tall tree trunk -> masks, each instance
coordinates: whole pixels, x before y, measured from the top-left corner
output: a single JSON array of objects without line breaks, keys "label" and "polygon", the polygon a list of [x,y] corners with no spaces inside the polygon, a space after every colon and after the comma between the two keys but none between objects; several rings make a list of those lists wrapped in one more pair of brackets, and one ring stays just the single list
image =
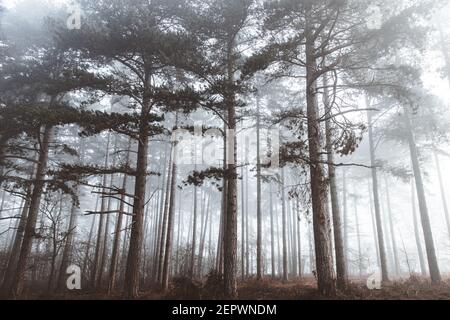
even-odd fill
[{"label": "tall tree trunk", "polygon": [[280,227],[278,211],[277,206],[275,206],[275,215],[276,231],[277,237],[276,235],[277,243],[277,265],[278,275],[281,275],[282,273],[282,253],[281,255],[282,250],[280,240],[281,236],[280,238]]},{"label": "tall tree trunk", "polygon": [[314,253],[313,238],[311,230],[312,228],[312,223],[308,223],[308,236],[309,254],[309,258],[310,270],[312,274],[315,274],[316,272],[315,262]]},{"label": "tall tree trunk", "polygon": [[369,202],[369,206],[371,217],[372,227],[372,231],[374,239],[375,253],[376,251],[377,266],[379,267],[381,266],[379,249],[378,242],[377,233],[376,220],[373,208],[373,206],[372,191],[370,181],[369,182],[368,186]]},{"label": "tall tree trunk", "polygon": [[[170,269],[170,263],[172,254],[173,228],[175,212],[176,187],[177,179],[176,150],[174,145],[172,145],[172,153],[171,157],[172,161],[171,176],[170,187],[170,198],[168,214],[167,229],[167,238],[165,242],[165,251],[162,278],[162,287],[165,292],[168,288]],[[174,140],[173,144],[177,143]]]},{"label": "tall tree trunk", "polygon": [[155,235],[154,259],[153,266],[152,276],[153,280],[158,281],[158,274],[159,270],[158,269],[160,265],[159,262],[159,256],[161,241],[160,242],[161,237],[162,229],[163,224],[162,224],[164,212],[164,208],[165,184],[166,180],[165,179],[167,167],[166,165],[167,155],[167,145],[164,151],[164,161],[160,165],[160,170],[163,166],[163,170],[161,181],[159,176],[158,179],[158,186],[162,183],[158,198],[159,204],[159,212],[157,213],[156,226],[157,229]]},{"label": "tall tree trunk", "polygon": [[411,179],[411,193],[412,211],[413,217],[414,231],[417,249],[419,260],[420,268],[422,276],[426,276],[427,274],[427,270],[424,257],[419,230],[419,225],[417,216],[416,203],[416,197],[415,195],[416,193],[413,179]]},{"label": "tall tree trunk", "polygon": [[291,212],[290,202],[289,198],[286,202],[286,214],[287,234],[287,241],[288,247],[287,245],[288,259],[288,275],[289,277],[293,276],[293,271],[292,273],[293,268],[292,249],[292,233],[291,218],[290,220]]},{"label": "tall tree trunk", "polygon": [[292,202],[291,200],[291,205],[292,205],[291,209],[291,213],[290,217],[292,229],[293,236],[292,237],[292,256],[293,264],[292,262],[293,268],[292,273],[294,277],[298,277],[298,259],[297,254],[298,256],[297,239],[298,234],[297,230],[296,213],[293,200]]},{"label": "tall tree trunk", "polygon": [[127,179],[128,176],[125,173],[123,177],[122,188],[122,192],[118,206],[118,214],[115,226],[112,251],[109,272],[108,283],[108,287],[107,291],[109,295],[115,290],[117,278],[117,271],[119,254],[122,225],[125,206],[125,198]]},{"label": "tall tree trunk", "polygon": [[[335,279],[332,257],[331,232],[331,228],[327,204],[327,183],[321,163],[321,137],[319,121],[317,91],[317,62],[315,56],[315,41],[313,33],[307,25],[306,36],[306,91],[308,127],[309,153],[311,185],[311,190],[313,217],[314,236],[316,256],[317,280],[319,292],[326,296],[332,296],[336,294]],[[310,13],[310,4],[306,14]],[[309,21],[305,22],[308,26]]]},{"label": "tall tree trunk", "polygon": [[[377,168],[376,169],[377,163],[375,153],[375,147],[373,134],[373,130],[372,115],[371,111],[367,111],[368,129],[369,134],[370,156],[371,167],[372,181],[372,191],[374,204],[375,214],[377,229],[378,245],[380,258],[381,268],[381,274],[383,282],[388,282],[389,280],[385,247],[384,243],[384,239],[382,223],[380,206],[378,185]],[[370,105],[368,97],[366,97],[366,106],[369,107]]]},{"label": "tall tree trunk", "polygon": [[[105,223],[106,218],[105,214],[103,214],[106,210],[106,197],[104,196],[106,193],[107,176],[106,173],[103,177],[103,187],[101,192],[103,196],[101,199],[100,218],[98,228],[94,258],[93,267],[91,277],[91,286],[95,289],[98,285],[97,281],[99,273],[101,262],[101,255],[103,242],[102,243],[104,233]],[[107,143],[106,148],[106,152],[104,165],[105,169],[107,168],[109,159],[109,150],[111,133],[108,133]]]},{"label": "tall tree trunk", "polygon": [[[83,261],[82,274],[85,275],[89,261],[89,255],[91,247],[92,239],[96,223],[96,220],[97,216],[95,215],[92,220],[87,242],[86,247],[85,253]],[[99,197],[97,197],[95,208],[95,211],[97,211],[99,199]]]},{"label": "tall tree trunk", "polygon": [[177,248],[175,264],[175,274],[179,274],[179,261],[180,257],[179,256],[180,248],[181,238],[183,234],[182,229],[182,222],[181,218],[182,216],[181,212],[182,200],[181,195],[178,199],[178,214],[177,233],[177,239],[176,248]]},{"label": "tall tree trunk", "polygon": [[[128,175],[124,173],[123,177],[121,191],[120,200],[118,206],[118,211],[117,219],[115,224],[115,228],[113,242],[109,273],[108,286],[107,291],[109,295],[115,290],[117,278],[117,271],[118,265],[120,244],[123,219],[125,207],[126,191],[127,187]],[[130,153],[132,140],[129,139],[126,156],[125,162],[128,166],[129,164]]]},{"label": "tall tree trunk", "polygon": [[269,200],[270,220],[270,229],[271,249],[271,268],[272,278],[275,278],[276,274],[275,265],[275,251],[274,226],[274,218],[273,197],[272,184],[273,183],[269,182]]},{"label": "tall tree trunk", "polygon": [[147,174],[147,164],[149,136],[149,128],[148,117],[151,106],[149,98],[150,94],[150,74],[146,71],[144,90],[144,98],[139,129],[137,160],[135,185],[133,209],[133,213],[131,225],[129,247],[125,277],[124,293],[126,298],[134,298],[138,296],[139,292],[139,273],[141,250],[143,234],[143,224],[145,201]]},{"label": "tall tree trunk", "polygon": [[444,212],[445,218],[448,234],[450,237],[450,217],[446,200],[445,191],[442,177],[440,163],[438,155],[436,151],[434,151],[434,155],[436,166],[439,183],[441,196]]},{"label": "tall tree trunk", "polygon": [[30,201],[30,206],[22,242],[16,270],[11,286],[10,291],[12,296],[16,297],[21,294],[23,289],[28,259],[30,255],[33,241],[36,231],[36,224],[39,212],[41,198],[44,187],[44,182],[47,166],[50,142],[52,137],[52,126],[45,125],[39,151],[39,157],[36,170],[35,181],[33,185],[33,189]]},{"label": "tall tree trunk", "polygon": [[300,201],[298,196],[296,199],[296,218],[298,234],[298,271],[299,277],[302,277],[303,273],[302,262],[302,243],[301,238],[302,232],[301,232],[300,205]]},{"label": "tall tree trunk", "polygon": [[245,210],[245,199],[244,178],[244,165],[241,165],[240,173],[241,175],[241,280],[244,281],[245,277]]},{"label": "tall tree trunk", "polygon": [[235,39],[233,38],[228,40],[227,55],[227,91],[225,99],[225,104],[227,111],[227,125],[228,129],[227,136],[227,166],[226,164],[227,185],[226,210],[224,234],[224,293],[226,298],[237,298],[236,270],[237,250],[237,167],[236,163],[237,159],[237,143],[236,130],[237,126],[235,93],[233,88],[234,82],[234,46]]},{"label": "tall tree trunk", "polygon": [[249,232],[250,228],[249,227],[249,218],[250,214],[249,207],[249,175],[248,170],[246,167],[245,174],[245,253],[245,258],[246,277],[248,277],[250,273],[250,249]]},{"label": "tall tree trunk", "polygon": [[168,165],[167,179],[166,186],[165,197],[164,210],[161,231],[161,236],[159,240],[160,242],[158,256],[158,262],[157,281],[162,285],[163,266],[164,262],[164,257],[166,246],[166,240],[168,220],[170,199],[171,183],[171,178],[173,166],[173,145],[171,145]]},{"label": "tall tree trunk", "polygon": [[328,86],[328,78],[326,73],[323,77],[324,92],[323,96],[324,100],[326,122],[325,120],[326,143],[326,147],[328,167],[328,177],[330,188],[330,194],[332,214],[334,238],[336,262],[337,288],[341,290],[346,288],[348,279],[347,272],[347,267],[345,255],[346,246],[344,250],[344,242],[342,232],[342,227],[340,210],[336,180],[336,173],[334,164],[333,137],[333,129],[331,123],[332,109],[331,107]]},{"label": "tall tree trunk", "polygon": [[413,133],[409,111],[406,106],[404,116],[406,125],[408,141],[415,180],[421,219],[424,237],[431,280],[433,284],[437,284],[441,282],[441,276],[436,256],[434,243],[428,211],[420,166],[417,147]]},{"label": "tall tree trunk", "polygon": [[197,233],[197,218],[198,200],[198,196],[197,187],[194,187],[193,199],[194,205],[193,212],[193,216],[192,237],[191,250],[190,265],[189,272],[191,280],[194,276],[195,266],[195,253],[196,249]]},{"label": "tall tree trunk", "polygon": [[205,197],[205,217],[203,227],[203,229],[201,233],[199,251],[198,272],[198,276],[201,280],[202,275],[203,265],[203,261],[205,244],[207,228],[210,212],[210,197]]},{"label": "tall tree trunk", "polygon": [[[224,237],[226,221],[227,201],[227,187],[228,189],[227,175],[225,174],[223,178],[221,206],[220,219],[220,223],[218,235],[217,250],[216,265],[216,269],[219,274],[223,274],[224,262],[224,247],[225,235]],[[228,152],[227,129],[227,124],[224,120],[224,125],[223,130],[224,134],[223,139],[223,169],[225,173],[227,170],[227,156]],[[226,116],[226,112],[224,112],[224,117]]]},{"label": "tall tree trunk", "polygon": [[[70,213],[69,223],[67,231],[67,235],[62,255],[60,267],[58,277],[57,286],[59,290],[63,290],[65,282],[64,281],[66,273],[66,270],[69,265],[70,260],[72,259],[73,245],[73,241],[76,227],[77,219],[77,205],[75,201],[72,201],[71,214]],[[74,193],[78,193],[78,188],[77,186]]]},{"label": "tall tree trunk", "polygon": [[262,223],[261,200],[261,171],[260,148],[260,98],[258,93],[256,99],[257,110],[256,121],[257,138],[256,153],[257,151],[256,158],[257,162],[256,167],[257,191],[257,262],[257,280],[261,280],[263,275],[262,246]]},{"label": "tall tree trunk", "polygon": [[396,238],[395,234],[394,227],[393,215],[391,207],[390,195],[388,183],[386,176],[384,177],[385,181],[386,199],[387,211],[388,215],[390,232],[391,236],[392,246],[394,258],[394,262],[395,272],[397,276],[399,276],[401,271],[400,268],[398,255],[398,251]]},{"label": "tall tree trunk", "polygon": [[19,256],[23,237],[25,230],[27,219],[28,213],[30,206],[31,197],[31,193],[32,195],[31,186],[27,192],[25,203],[23,208],[21,214],[18,225],[15,235],[13,244],[12,249],[10,253],[8,262],[4,276],[2,285],[3,291],[7,291],[11,287]]},{"label": "tall tree trunk", "polygon": [[359,278],[362,279],[362,275],[363,263],[362,259],[363,259],[362,255],[361,238],[359,220],[359,218],[357,206],[357,201],[356,194],[353,198],[353,202],[355,219],[356,230],[358,249],[358,264]]},{"label": "tall tree trunk", "polygon": [[[101,289],[103,281],[103,276],[108,255],[108,241],[110,233],[110,225],[111,215],[112,214],[108,213],[106,219],[105,223],[105,227],[103,237],[102,252],[100,266],[98,275],[97,280],[97,287]],[[111,211],[111,197],[108,197],[107,206],[107,212]],[[112,188],[114,187],[114,175],[111,175],[109,186]],[[114,169],[115,165],[115,156],[113,162],[112,166]],[[113,149],[116,150],[116,147]],[[108,193],[110,192],[109,190]]]},{"label": "tall tree trunk", "polygon": [[282,168],[281,175],[281,188],[280,193],[281,191],[282,213],[282,235],[283,251],[282,255],[283,259],[283,281],[286,282],[288,281],[288,254],[287,231],[287,224],[286,211],[285,188],[285,177],[284,168]]}]

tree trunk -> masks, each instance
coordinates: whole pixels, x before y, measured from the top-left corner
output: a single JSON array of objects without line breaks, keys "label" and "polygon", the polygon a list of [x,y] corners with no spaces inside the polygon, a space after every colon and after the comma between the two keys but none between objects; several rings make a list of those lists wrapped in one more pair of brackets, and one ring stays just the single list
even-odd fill
[{"label": "tree trunk", "polygon": [[422,276],[426,276],[427,275],[427,271],[424,257],[423,252],[419,230],[419,225],[417,217],[416,202],[415,190],[414,181],[415,180],[411,179],[411,196],[413,220],[415,237],[419,260],[420,268]]},{"label": "tree trunk", "polygon": [[194,187],[193,202],[194,202],[193,215],[192,237],[190,262],[189,275],[192,280],[194,278],[195,264],[196,238],[197,240],[197,211],[198,203],[197,205],[198,200],[197,187]]},{"label": "tree trunk", "polygon": [[280,193],[281,191],[282,213],[282,235],[283,251],[282,255],[283,259],[283,281],[286,282],[288,281],[288,254],[287,249],[288,251],[287,245],[288,247],[287,240],[287,226],[286,211],[285,188],[285,177],[284,168],[282,168],[281,175],[281,188]]},{"label": "tree trunk", "polygon": [[32,192],[30,187],[27,194],[24,206],[22,209],[21,215],[15,235],[13,244],[4,276],[2,288],[3,288],[3,291],[7,291],[11,287],[19,256],[23,237],[25,230],[29,208],[30,206],[31,197]]},{"label": "tree trunk", "polygon": [[256,158],[257,162],[256,167],[257,191],[257,262],[257,280],[261,280],[263,275],[262,246],[262,223],[261,200],[261,172],[260,149],[260,99],[258,93],[256,97],[257,113],[256,125],[257,135]]},{"label": "tree trunk", "polygon": [[119,204],[117,220],[115,226],[114,236],[113,243],[111,258],[109,272],[108,287],[107,291],[110,295],[115,289],[117,278],[117,270],[119,253],[121,233],[123,218],[124,211],[125,207],[125,194],[127,179],[128,175],[124,174],[122,185],[123,194],[121,196]]},{"label": "tree trunk", "polygon": [[181,216],[182,218],[181,209],[182,204],[181,201],[181,196],[179,197],[178,208],[178,214],[177,233],[177,239],[176,248],[177,248],[175,264],[175,274],[178,274],[179,272],[179,258],[181,236],[183,235],[182,228],[182,223]]},{"label": "tree trunk", "polygon": [[[226,173],[223,178],[222,193],[221,206],[220,219],[220,223],[218,235],[217,249],[216,266],[216,270],[219,274],[223,274],[224,263],[223,258],[224,260],[224,246],[225,236],[224,236],[226,220],[227,196],[227,190],[228,186]],[[227,155],[228,153],[227,138],[226,134],[227,130],[227,125],[225,121],[223,129],[224,133],[223,140],[223,168],[225,173],[227,170]]]},{"label": "tree trunk", "polygon": [[173,230],[175,211],[176,187],[177,177],[176,152],[175,147],[176,146],[172,145],[172,152],[171,159],[172,157],[171,180],[169,184],[170,186],[170,198],[168,214],[167,229],[167,238],[165,242],[165,250],[162,279],[162,287],[165,292],[168,288],[170,269],[170,264],[172,252]]},{"label": "tree trunk", "polygon": [[161,285],[162,283],[164,257],[166,246],[167,227],[168,223],[169,208],[171,196],[170,194],[171,188],[171,182],[173,171],[172,173],[173,165],[173,145],[171,145],[169,158],[168,167],[166,187],[165,196],[163,217],[161,231],[161,236],[159,240],[160,242],[158,256],[158,263],[157,280]]},{"label": "tree trunk", "polygon": [[297,226],[296,212],[293,201],[291,201],[292,206],[291,209],[291,213],[290,217],[292,228],[293,235],[292,238],[292,252],[293,268],[292,273],[294,277],[298,277],[298,256],[297,258],[298,252],[297,243],[298,243],[297,239],[298,235]]},{"label": "tree trunk", "polygon": [[280,227],[278,211],[277,206],[275,206],[275,215],[276,231],[277,237],[276,235],[277,243],[277,265],[278,275],[281,275],[282,273],[282,256],[281,254],[282,250],[280,240],[281,236],[280,238]]},{"label": "tree trunk", "polygon": [[[91,227],[89,232],[88,239],[86,246],[85,255],[84,255],[82,271],[83,275],[87,274],[86,273],[87,266],[89,261],[89,255],[91,246],[92,238],[94,232],[96,221],[97,216],[95,215],[92,220]],[[95,210],[97,211],[99,199],[99,196],[98,196],[96,201]]]},{"label": "tree trunk", "polygon": [[245,210],[245,204],[244,173],[244,166],[242,163],[240,171],[241,175],[241,280],[244,281],[245,279]]},{"label": "tree trunk", "polygon": [[[378,245],[380,258],[381,268],[382,282],[388,282],[389,280],[387,266],[386,253],[385,249],[382,223],[380,206],[379,197],[378,182],[377,171],[377,163],[375,155],[375,146],[374,142],[373,131],[372,116],[371,111],[367,111],[368,129],[369,134],[370,156],[371,165],[372,183],[372,191],[374,204],[375,214],[377,229]],[[366,106],[369,107],[370,105],[368,98],[366,96]]]},{"label": "tree trunk", "polygon": [[371,217],[372,227],[372,231],[374,239],[375,253],[376,251],[377,266],[379,267],[381,266],[379,250],[377,234],[376,220],[373,208],[372,191],[370,181],[369,182],[368,186],[369,202],[369,206]]},{"label": "tree trunk", "polygon": [[16,297],[21,294],[23,289],[28,259],[31,252],[33,240],[36,230],[36,224],[39,212],[41,198],[44,186],[44,180],[46,173],[49,150],[49,146],[52,136],[52,126],[45,125],[42,140],[40,146],[38,164],[36,170],[35,180],[30,201],[30,207],[27,219],[16,270],[11,286],[10,291],[12,296]]},{"label": "tree trunk", "polygon": [[143,107],[139,129],[139,133],[137,159],[134,198],[133,209],[133,213],[131,225],[129,247],[125,277],[124,293],[126,298],[136,298],[139,293],[139,273],[141,250],[143,234],[143,222],[145,202],[147,174],[147,164],[149,136],[149,124],[147,120],[151,105],[149,100],[150,82],[150,75],[146,71],[144,90],[144,98]]},{"label": "tree trunk", "polygon": [[210,212],[210,197],[205,197],[205,217],[203,225],[203,229],[201,233],[199,251],[198,272],[198,276],[201,280],[202,276],[203,264],[204,252],[206,236],[208,220],[211,218],[209,218]]},{"label": "tree trunk", "polygon": [[271,268],[272,278],[275,278],[276,274],[275,265],[275,245],[274,240],[275,242],[274,235],[274,218],[273,197],[272,184],[273,183],[269,182],[269,200],[270,220],[270,228],[271,248]]},{"label": "tree trunk", "polygon": [[250,213],[249,208],[249,175],[248,170],[246,167],[245,174],[245,253],[245,259],[246,277],[248,277],[250,273],[250,250],[249,231],[249,217]]},{"label": "tree trunk", "polygon": [[[332,257],[331,234],[331,228],[327,204],[327,184],[321,163],[321,137],[318,110],[317,87],[317,64],[315,56],[315,45],[314,36],[311,30],[308,30],[309,26],[307,26],[306,35],[306,90],[309,150],[311,189],[313,216],[314,238],[315,244],[317,276],[318,289],[320,293],[326,296],[333,296],[336,292]],[[306,14],[310,13],[310,9],[308,9]],[[310,24],[307,20],[306,25]]]},{"label": "tree trunk", "polygon": [[[59,290],[63,290],[65,282],[64,281],[66,273],[67,268],[72,257],[73,247],[73,241],[75,232],[77,216],[77,208],[76,203],[72,200],[72,205],[71,212],[69,220],[69,224],[67,232],[67,237],[64,246],[58,277],[57,286]],[[76,187],[75,191],[77,194],[78,187]]]},{"label": "tree trunk", "polygon": [[354,204],[353,202],[355,219],[356,230],[358,249],[358,264],[359,278],[362,279],[362,271],[363,267],[362,254],[361,239],[359,222],[359,218],[357,206],[357,199],[355,195],[353,198]]},{"label": "tree trunk", "polygon": [[349,271],[348,269],[349,263],[349,237],[350,231],[349,224],[348,201],[347,182],[346,173],[347,175],[347,171],[344,167],[343,172],[343,178],[342,182],[343,184],[342,188],[343,206],[343,216],[344,228],[343,226],[344,234],[344,257],[345,265],[347,268],[346,273],[347,271],[347,275]]},{"label": "tree trunk", "polygon": [[346,288],[348,279],[347,272],[347,267],[345,255],[346,246],[344,249],[344,242],[342,232],[342,227],[340,210],[336,180],[336,175],[334,163],[334,153],[332,144],[333,130],[331,123],[332,110],[329,99],[328,80],[326,73],[323,77],[324,93],[323,97],[324,99],[326,122],[325,120],[326,143],[326,147],[328,167],[328,177],[330,188],[330,194],[332,213],[333,226],[335,250],[336,262],[337,288],[343,290]]},{"label": "tree trunk", "polygon": [[[118,206],[118,213],[115,228],[114,234],[112,251],[109,272],[108,287],[107,291],[109,295],[115,290],[117,278],[117,271],[119,256],[120,243],[122,227],[124,213],[125,207],[125,203],[128,175],[124,174],[122,184],[122,192]],[[129,162],[131,145],[131,138],[128,143],[126,157],[125,162],[128,166]]]},{"label": "tree trunk", "polygon": [[406,123],[407,135],[413,169],[415,180],[421,219],[426,249],[431,280],[433,284],[437,284],[441,282],[441,276],[436,256],[434,243],[428,211],[420,166],[417,147],[415,141],[412,129],[411,120],[409,115],[409,111],[406,107],[404,117]]},{"label": "tree trunk", "polygon": [[441,196],[444,212],[445,218],[448,234],[450,237],[450,217],[447,204],[446,199],[443,181],[441,171],[440,163],[438,155],[436,151],[434,151],[434,155],[436,166],[439,183]]},{"label": "tree trunk", "polygon": [[393,214],[391,208],[390,195],[388,183],[386,176],[385,177],[385,181],[386,199],[387,211],[389,219],[389,225],[391,237],[393,253],[394,257],[395,275],[399,276],[401,271],[400,268],[398,255],[398,251],[396,238],[394,228]]},{"label": "tree trunk", "polygon": [[315,274],[316,272],[315,262],[314,253],[313,239],[311,231],[312,227],[312,223],[308,223],[308,233],[309,257],[309,261],[311,274]]},{"label": "tree trunk", "polygon": [[299,277],[302,277],[303,273],[302,262],[302,243],[301,238],[302,232],[301,232],[300,205],[299,197],[297,197],[296,200],[296,218],[298,234],[298,271]]},{"label": "tree trunk", "polygon": [[224,293],[226,298],[237,298],[236,270],[237,250],[237,167],[236,163],[237,159],[237,140],[236,133],[237,123],[235,105],[235,93],[233,88],[234,80],[234,38],[229,40],[227,50],[227,87],[228,87],[225,99],[225,104],[227,111],[227,123],[228,127],[227,138],[227,156],[226,173],[227,177],[226,204],[226,210],[224,234]]}]

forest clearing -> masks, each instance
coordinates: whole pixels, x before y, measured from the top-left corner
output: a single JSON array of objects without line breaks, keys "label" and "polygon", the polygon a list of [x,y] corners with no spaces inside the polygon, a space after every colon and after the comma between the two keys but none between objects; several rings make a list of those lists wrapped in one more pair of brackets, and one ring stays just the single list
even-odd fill
[{"label": "forest clearing", "polygon": [[46,300],[450,300],[450,93],[450,4],[444,0],[129,0],[0,0],[0,299]]}]

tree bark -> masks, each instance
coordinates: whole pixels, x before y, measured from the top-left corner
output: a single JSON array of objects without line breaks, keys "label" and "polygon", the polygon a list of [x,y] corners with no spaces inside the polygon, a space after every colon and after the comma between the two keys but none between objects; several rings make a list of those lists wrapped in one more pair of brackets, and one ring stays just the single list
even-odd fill
[{"label": "tree bark", "polygon": [[[321,144],[317,92],[317,62],[315,56],[315,41],[314,36],[308,25],[307,20],[306,37],[306,96],[308,125],[309,154],[311,185],[311,190],[313,217],[314,236],[316,256],[317,280],[319,292],[326,296],[334,296],[336,292],[335,279],[332,258],[331,233],[331,228],[327,204],[327,184],[321,163]],[[307,15],[311,13],[310,7],[307,11]]]},{"label": "tree bark", "polygon": [[23,237],[25,230],[27,219],[28,213],[30,206],[31,196],[32,192],[30,187],[27,194],[24,206],[22,210],[17,229],[15,235],[12,248],[4,276],[2,288],[3,288],[3,291],[7,291],[11,287],[19,256]]},{"label": "tree bark", "polygon": [[450,217],[449,213],[445,194],[444,185],[442,177],[440,163],[438,155],[436,151],[434,151],[434,155],[436,166],[439,183],[441,196],[444,212],[445,218],[448,234],[450,237]]},{"label": "tree bark", "polygon": [[274,224],[274,218],[273,197],[272,184],[273,183],[269,182],[269,200],[270,220],[270,229],[271,249],[271,268],[272,278],[275,278],[276,274],[275,265],[275,248],[274,229],[275,231]]},{"label": "tree bark", "polygon": [[197,187],[194,187],[193,202],[194,202],[193,215],[192,237],[191,250],[190,264],[189,273],[191,279],[195,278],[194,277],[195,267],[195,253],[196,249],[197,233],[197,216],[198,198]]},{"label": "tree bark", "polygon": [[398,277],[400,274],[400,268],[398,255],[398,251],[396,238],[395,234],[394,227],[393,215],[391,207],[390,195],[388,183],[386,176],[385,177],[385,181],[386,199],[387,211],[389,219],[389,225],[391,237],[392,246],[394,258],[394,260],[395,273]]},{"label": "tree bark", "polygon": [[[371,165],[372,183],[372,191],[374,204],[376,223],[377,227],[378,245],[380,258],[381,268],[382,282],[388,282],[389,280],[387,266],[386,253],[385,249],[382,223],[380,206],[379,197],[378,182],[377,171],[377,163],[375,155],[375,147],[373,133],[373,129],[372,116],[371,111],[367,111],[368,129],[369,134],[370,156]],[[368,98],[366,96],[366,107],[369,107],[370,105]]]},{"label": "tree bark", "polygon": [[413,221],[414,227],[414,231],[416,243],[419,260],[420,268],[422,276],[426,276],[427,274],[427,270],[424,257],[423,252],[419,230],[419,225],[417,215],[416,205],[416,201],[414,181],[415,180],[411,179],[411,193]]},{"label": "tree bark", "polygon": [[368,186],[369,202],[369,206],[371,217],[372,227],[372,231],[374,239],[375,253],[376,251],[377,266],[379,267],[381,266],[378,242],[377,233],[376,220],[373,208],[373,206],[372,191],[370,181],[369,182]]},{"label": "tree bark", "polygon": [[[128,175],[124,174],[122,182],[122,192],[118,206],[118,213],[115,228],[114,234],[112,251],[109,272],[108,287],[107,291],[109,295],[115,290],[117,278],[117,269],[118,265],[120,244],[123,219],[125,207],[125,203]],[[130,153],[131,145],[131,138],[128,143],[126,156],[125,163],[129,164]]]},{"label": "tree bark", "polygon": [[39,212],[41,198],[44,187],[44,180],[46,173],[49,150],[49,146],[52,136],[52,126],[45,125],[42,140],[40,145],[38,162],[36,170],[35,180],[30,201],[30,207],[25,228],[23,239],[17,264],[17,268],[11,285],[10,292],[12,296],[16,297],[20,295],[23,289],[27,264],[31,252],[33,239],[36,232],[36,224]]},{"label": "tree bark", "polygon": [[336,181],[336,173],[334,163],[334,153],[332,145],[333,127],[332,129],[331,121],[332,109],[330,104],[327,73],[323,75],[324,95],[323,93],[326,117],[325,125],[326,137],[326,147],[328,166],[328,177],[330,188],[330,194],[332,213],[333,226],[335,250],[336,262],[336,270],[337,280],[336,284],[338,289],[343,290],[347,287],[348,276],[347,275],[347,267],[344,248],[344,242],[342,232],[341,216]]},{"label": "tree bark", "polygon": [[159,240],[160,242],[158,256],[158,262],[157,281],[162,285],[163,268],[165,251],[166,247],[166,241],[168,220],[170,201],[171,197],[170,193],[171,189],[171,178],[173,166],[173,145],[171,144],[168,166],[167,178],[165,196],[163,217],[161,231],[161,236]]},{"label": "tree bark", "polygon": [[353,202],[354,209],[355,221],[357,238],[358,252],[358,264],[359,278],[362,279],[363,264],[362,257],[361,237],[360,233],[359,218],[357,206],[357,199],[355,195],[353,198],[354,204]]},{"label": "tree bark", "polygon": [[[168,212],[167,231],[167,237],[165,243],[165,251],[163,268],[162,277],[162,287],[165,292],[168,288],[170,269],[170,264],[172,252],[173,230],[175,211],[176,187],[177,170],[176,159],[176,152],[175,147],[176,146],[172,145],[172,153],[171,157],[172,161],[171,175],[170,186],[170,199]],[[172,143],[175,144],[175,141]]]},{"label": "tree bark", "polygon": [[262,246],[262,223],[261,200],[261,171],[260,148],[260,98],[257,93],[256,99],[257,111],[256,120],[257,140],[256,153],[257,151],[256,158],[257,162],[256,167],[257,191],[257,262],[257,280],[261,280],[263,275]]},{"label": "tree bark", "polygon": [[235,40],[233,36],[232,38],[228,40],[227,51],[227,92],[225,98],[225,104],[227,112],[227,125],[228,129],[227,136],[227,156],[226,173],[227,177],[226,204],[226,210],[224,234],[224,293],[226,298],[237,298],[236,270],[237,250],[237,167],[236,163],[237,159],[237,145],[236,128],[237,128],[235,92],[233,88],[234,82],[234,44]]},{"label": "tree bark", "polygon": [[280,193],[281,191],[282,213],[282,240],[283,246],[282,250],[283,250],[282,256],[283,262],[283,281],[286,282],[288,281],[288,256],[287,231],[286,206],[285,193],[285,177],[284,168],[282,168],[281,175],[281,188]]},{"label": "tree bark", "polygon": [[[99,273],[101,262],[101,257],[102,247],[103,243],[102,243],[104,232],[106,215],[101,214],[99,220],[94,258],[93,268],[91,275],[91,287],[94,288],[98,287],[98,283],[97,281]],[[109,158],[109,152],[110,138],[111,134],[109,132],[107,140],[106,151],[104,166],[107,169]],[[101,196],[101,205],[100,212],[106,212],[106,198]],[[103,177],[103,183],[102,194],[106,194],[107,175],[106,177],[106,173]]]},{"label": "tree bark", "polygon": [[205,197],[205,202],[204,206],[205,210],[205,217],[201,234],[200,241],[199,251],[198,272],[198,276],[201,280],[202,277],[203,265],[204,254],[205,248],[206,235],[208,222],[210,218],[209,216],[210,214],[210,197]]},{"label": "tree bark", "polygon": [[424,237],[429,269],[431,280],[433,284],[437,284],[441,282],[441,276],[436,256],[434,243],[428,211],[420,166],[419,162],[418,151],[412,129],[411,121],[408,108],[404,108],[404,118],[406,125],[408,141],[415,180],[421,219]]},{"label": "tree bark", "polygon": [[242,163],[240,171],[241,175],[241,280],[244,281],[245,279],[245,210],[245,204],[244,173],[244,166]]},{"label": "tree bark", "polygon": [[[59,272],[57,284],[58,290],[63,290],[65,282],[64,281],[66,273],[67,268],[72,257],[73,249],[73,241],[76,227],[77,219],[77,207],[75,201],[72,201],[72,205],[67,232],[67,237],[64,246]],[[77,194],[78,187],[76,187],[75,191]]]},{"label": "tree bark", "polygon": [[298,271],[299,277],[303,277],[302,258],[302,243],[301,238],[302,232],[301,232],[300,205],[300,201],[298,196],[296,199],[296,218],[298,234]]},{"label": "tree bark", "polygon": [[147,119],[151,107],[150,100],[150,74],[146,72],[144,84],[144,94],[143,109],[141,113],[141,118],[139,128],[139,133],[137,159],[134,198],[133,209],[133,213],[131,225],[129,247],[125,277],[124,294],[125,298],[134,298],[138,297],[139,291],[139,273],[140,261],[143,233],[143,222],[145,202],[147,174],[147,170],[149,134],[149,125]]}]

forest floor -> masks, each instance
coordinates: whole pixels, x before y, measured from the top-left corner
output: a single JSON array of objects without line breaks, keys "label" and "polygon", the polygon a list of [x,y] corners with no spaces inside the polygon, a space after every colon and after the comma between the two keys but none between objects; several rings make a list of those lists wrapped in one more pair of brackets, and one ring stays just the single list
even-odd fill
[{"label": "forest floor", "polygon": [[[367,288],[366,281],[359,280],[352,280],[348,289],[344,292],[339,292],[337,296],[331,299],[340,300],[450,300],[450,279],[445,280],[442,285],[432,286],[428,280],[417,276],[413,276],[408,279],[392,282],[378,290],[371,290]],[[320,295],[317,289],[315,279],[306,277],[301,279],[293,279],[286,283],[269,278],[259,281],[252,279],[242,282],[238,286],[239,299],[244,300],[322,300],[329,299]],[[145,300],[162,300],[169,299],[173,300],[222,299],[220,293],[221,285],[210,279],[203,283],[190,281],[186,278],[178,278],[174,282],[169,293],[165,294],[157,290],[142,291],[140,299]],[[119,294],[108,296],[104,294],[79,291],[74,293],[60,294],[33,294],[25,295],[20,299],[27,299],[86,300],[122,299]],[[5,298],[0,295],[0,299]]]}]

